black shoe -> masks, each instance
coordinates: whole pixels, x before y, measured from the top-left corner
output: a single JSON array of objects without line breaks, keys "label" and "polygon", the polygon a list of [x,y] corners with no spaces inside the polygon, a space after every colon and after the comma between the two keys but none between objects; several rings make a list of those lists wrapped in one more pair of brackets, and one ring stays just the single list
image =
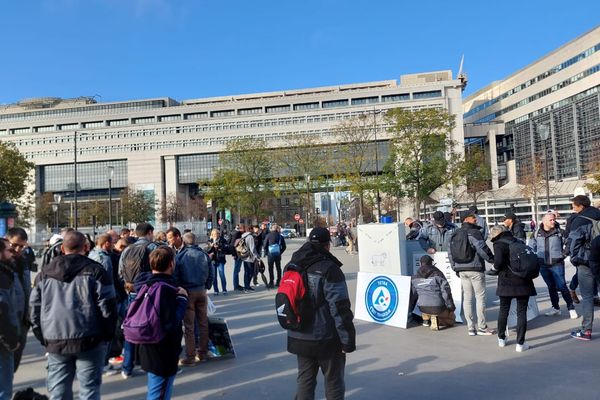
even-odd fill
[{"label": "black shoe", "polygon": [[235,289],[237,291],[244,291],[244,287],[238,285]]},{"label": "black shoe", "polygon": [[249,291],[254,291],[256,290],[252,287],[248,287],[250,288],[247,288],[244,290]]}]

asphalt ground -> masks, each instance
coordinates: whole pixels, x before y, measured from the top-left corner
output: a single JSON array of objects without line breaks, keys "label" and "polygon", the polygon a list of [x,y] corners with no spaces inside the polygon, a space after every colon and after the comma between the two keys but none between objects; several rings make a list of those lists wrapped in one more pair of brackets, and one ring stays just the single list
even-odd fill
[{"label": "asphalt ground", "polygon": [[[527,341],[531,346],[530,351],[515,353],[515,333],[511,332],[508,347],[498,348],[496,336],[468,336],[466,327],[462,325],[436,332],[416,324],[405,330],[356,320],[357,336],[357,351],[348,355],[346,369],[346,398],[351,399],[521,399],[570,399],[575,398],[600,399],[600,336],[588,343],[571,339],[569,333],[580,325],[581,319],[571,320],[561,298],[562,316],[549,318],[542,314],[551,308],[546,286],[540,277],[535,282],[538,293],[537,299],[541,315],[528,323]],[[275,290],[268,290],[261,284],[254,293],[230,293],[226,296],[210,295],[217,307],[217,316],[227,318],[237,357],[211,360],[194,367],[187,367],[175,378],[173,399],[210,399],[267,400],[292,399],[295,393],[296,357],[286,352],[286,333],[276,322],[274,307]],[[46,364],[45,351],[30,333],[21,366],[15,377],[15,390],[31,387],[45,394]],[[136,367],[136,375],[126,381],[119,375],[103,377],[102,399],[143,399],[146,393],[146,376]],[[358,256],[346,254],[342,247],[332,248],[332,253],[342,261],[354,309]],[[494,303],[496,278],[487,279],[487,317],[489,327],[496,327],[498,305]],[[288,241],[288,250],[283,254],[284,264],[302,243],[302,238]],[[228,258],[226,274],[230,291],[233,262]],[[324,399],[322,376],[318,376],[317,399]],[[568,266],[567,280],[574,274],[575,268]],[[600,317],[597,307],[594,317]]]}]

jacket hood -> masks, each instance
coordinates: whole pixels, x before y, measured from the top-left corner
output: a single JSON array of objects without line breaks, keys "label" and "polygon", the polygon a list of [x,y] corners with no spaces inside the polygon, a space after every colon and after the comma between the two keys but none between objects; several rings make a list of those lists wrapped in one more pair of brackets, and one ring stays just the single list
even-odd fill
[{"label": "jacket hood", "polygon": [[330,261],[334,263],[340,267],[343,265],[338,259],[329,252],[320,246],[314,244],[310,242],[306,242],[301,246],[302,247],[293,254],[290,262],[297,265],[307,267],[316,263],[320,261]]},{"label": "jacket hood", "polygon": [[594,207],[590,206],[592,207],[587,207],[578,214],[579,215],[594,219],[595,220],[600,220],[600,211],[598,208]]},{"label": "jacket hood", "polygon": [[511,231],[503,231],[494,238],[490,240],[493,242],[496,242],[501,239],[504,238],[512,240],[516,239],[514,237],[514,236]]},{"label": "jacket hood", "polygon": [[171,284],[171,285],[175,286],[174,278],[170,275],[165,273],[158,273],[154,274],[151,272],[141,272],[136,278],[134,282],[134,289],[138,293],[142,286],[160,281],[166,282]]},{"label": "jacket hood", "polygon": [[418,270],[415,276],[419,278],[428,278],[435,274],[439,274],[443,275],[443,274],[438,268],[434,266],[422,265]]},{"label": "jacket hood", "polygon": [[79,254],[69,254],[55,257],[43,270],[44,275],[63,282],[69,283],[87,266],[91,264],[99,264],[87,257]]}]

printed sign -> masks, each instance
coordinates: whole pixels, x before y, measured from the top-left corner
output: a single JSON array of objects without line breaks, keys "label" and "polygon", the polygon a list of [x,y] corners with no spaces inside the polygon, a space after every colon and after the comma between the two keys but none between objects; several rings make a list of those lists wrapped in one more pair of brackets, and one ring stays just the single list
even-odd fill
[{"label": "printed sign", "polygon": [[408,275],[403,256],[405,237],[403,224],[369,224],[367,225],[359,225],[357,230],[360,249],[359,254],[359,270],[363,272],[368,272],[386,275],[396,274],[401,275]]},{"label": "printed sign", "polygon": [[410,277],[397,275],[386,275],[363,272],[359,272],[357,280],[356,303],[356,318],[366,321],[404,328],[407,326],[407,320],[411,286],[411,281]]}]

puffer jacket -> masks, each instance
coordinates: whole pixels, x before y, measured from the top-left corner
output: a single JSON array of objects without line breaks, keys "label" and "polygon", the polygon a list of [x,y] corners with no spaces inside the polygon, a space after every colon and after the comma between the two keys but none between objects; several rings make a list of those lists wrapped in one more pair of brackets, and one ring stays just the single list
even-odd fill
[{"label": "puffer jacket", "polygon": [[342,263],[330,253],[318,245],[307,242],[292,255],[291,263],[307,268],[309,294],[315,309],[314,317],[309,325],[303,331],[296,331],[288,330],[288,341],[287,348],[290,353],[311,357],[327,357],[343,350],[347,353],[354,351],[356,347],[355,342],[356,331],[353,322],[353,315],[344,274],[341,269]]},{"label": "puffer jacket", "polygon": [[215,264],[226,264],[226,254],[230,253],[229,243],[221,236],[217,239],[217,248],[214,247],[214,241],[211,237],[208,241],[206,249],[207,249],[207,253],[211,259]]},{"label": "puffer jacket", "polygon": [[21,332],[25,318],[26,306],[26,298],[24,289],[19,278],[12,265],[0,263],[0,346],[7,350],[14,349],[19,341],[19,338],[23,332]]},{"label": "puffer jacket", "polygon": [[515,239],[510,231],[504,231],[497,236],[492,240],[494,248],[494,269],[499,270],[496,294],[498,296],[512,297],[533,296],[537,295],[532,279],[528,279],[522,278],[512,273],[510,269],[510,259],[509,242],[515,242],[520,239]]},{"label": "puffer jacket", "polygon": [[561,229],[555,226],[551,230],[547,231],[542,226],[535,232],[534,236],[529,241],[529,245],[537,255],[541,266],[564,265],[563,247],[564,243],[563,238],[563,233]]},{"label": "puffer jacket", "polygon": [[115,329],[117,313],[115,291],[108,274],[100,264],[82,255],[70,254],[56,257],[36,276],[34,289],[31,294],[30,303],[31,320],[34,334],[50,353],[73,354],[89,350],[102,342],[112,340]]},{"label": "puffer jacket", "polygon": [[434,266],[423,265],[411,279],[411,290],[412,294],[417,300],[418,307],[441,308],[446,308],[454,311],[455,308],[449,284],[445,276],[439,269]]},{"label": "puffer jacket", "polygon": [[581,211],[572,221],[570,228],[569,238],[570,246],[571,263],[576,266],[581,265],[589,266],[590,248],[592,229],[592,222],[588,218],[595,220],[600,220],[600,210],[592,206],[590,206]]},{"label": "puffer jacket", "polygon": [[450,238],[452,234],[457,228],[453,223],[446,222],[446,224],[441,228],[433,223],[425,226],[421,229],[418,238],[419,243],[423,249],[433,248],[437,251],[449,251],[450,245]]},{"label": "puffer jacket", "polygon": [[468,223],[463,223],[460,229],[466,230],[467,232],[469,243],[475,249],[476,253],[472,261],[467,263],[460,263],[453,261],[452,252],[448,251],[450,262],[453,270],[457,272],[468,271],[485,272],[485,261],[492,263],[494,259],[494,255],[487,245],[481,233],[481,228],[480,226]]},{"label": "puffer jacket", "polygon": [[185,245],[177,254],[175,260],[176,263],[173,277],[177,285],[182,287],[188,291],[197,291],[209,289],[211,287],[213,279],[212,272],[212,268],[210,268],[210,256],[196,245]]}]

